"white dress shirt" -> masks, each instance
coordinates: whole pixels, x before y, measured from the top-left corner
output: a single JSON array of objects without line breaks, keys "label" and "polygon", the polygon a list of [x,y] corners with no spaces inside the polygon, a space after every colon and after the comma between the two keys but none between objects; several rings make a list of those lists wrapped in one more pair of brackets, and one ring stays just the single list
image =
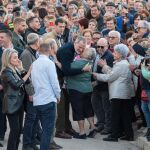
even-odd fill
[{"label": "white dress shirt", "polygon": [[55,65],[49,58],[48,56],[44,55],[39,55],[39,58],[34,62],[33,62],[31,74],[32,83],[35,91],[35,93],[33,96],[33,105],[35,106],[39,105],[43,105],[47,104],[51,102],[57,102],[57,98],[58,100],[60,97],[60,88],[57,76]]}]

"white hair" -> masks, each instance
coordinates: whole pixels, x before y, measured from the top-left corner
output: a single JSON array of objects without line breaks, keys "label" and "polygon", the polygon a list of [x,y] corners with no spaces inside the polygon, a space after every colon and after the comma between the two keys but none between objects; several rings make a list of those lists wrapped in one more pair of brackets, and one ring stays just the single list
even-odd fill
[{"label": "white hair", "polygon": [[95,48],[90,47],[90,48],[87,49],[88,53],[88,60],[92,60],[91,61],[95,59],[96,55],[96,51]]},{"label": "white hair", "polygon": [[108,35],[109,36],[112,34],[118,35],[117,36],[119,40],[120,43],[121,35],[118,31],[113,30],[109,32]]},{"label": "white hair", "polygon": [[150,23],[149,22],[145,20],[142,20],[138,23],[142,25],[141,26],[145,28],[149,31],[150,31]]}]

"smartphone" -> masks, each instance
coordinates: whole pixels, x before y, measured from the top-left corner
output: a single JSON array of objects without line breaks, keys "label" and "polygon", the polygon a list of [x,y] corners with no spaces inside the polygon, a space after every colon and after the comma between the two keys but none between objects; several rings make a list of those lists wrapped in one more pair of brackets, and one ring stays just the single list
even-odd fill
[{"label": "smartphone", "polygon": [[122,9],[122,4],[120,3],[118,3],[118,8],[120,12]]}]

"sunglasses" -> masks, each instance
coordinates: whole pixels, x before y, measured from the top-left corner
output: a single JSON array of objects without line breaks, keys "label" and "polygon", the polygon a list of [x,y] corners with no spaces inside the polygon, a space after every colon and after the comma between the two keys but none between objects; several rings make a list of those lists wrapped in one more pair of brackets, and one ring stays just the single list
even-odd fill
[{"label": "sunglasses", "polygon": [[98,48],[104,49],[105,46],[101,46],[97,45],[97,49]]}]

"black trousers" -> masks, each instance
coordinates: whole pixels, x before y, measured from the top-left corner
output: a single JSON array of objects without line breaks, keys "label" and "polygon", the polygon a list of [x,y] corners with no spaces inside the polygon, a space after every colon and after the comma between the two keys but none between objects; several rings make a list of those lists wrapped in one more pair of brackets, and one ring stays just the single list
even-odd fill
[{"label": "black trousers", "polygon": [[23,116],[23,109],[22,107],[19,111],[14,114],[10,115],[11,114],[7,114],[7,116],[10,128],[10,130],[7,146],[7,150],[18,150],[20,136],[22,128]]},{"label": "black trousers", "polygon": [[6,124],[7,124],[6,121],[6,115],[2,113],[2,105],[3,93],[4,92],[0,91],[0,138],[4,138],[7,127]]},{"label": "black trousers", "polygon": [[56,131],[60,131],[59,132],[63,131],[67,131],[71,129],[72,129],[71,121],[69,119],[70,101],[69,98],[69,94],[67,89],[63,89],[62,87],[61,100],[57,106],[57,113],[58,117],[57,115],[56,127]]},{"label": "black trousers", "polygon": [[76,121],[84,120],[85,118],[94,117],[94,114],[91,101],[91,92],[87,93],[82,93],[76,90],[70,89],[69,90],[69,96],[73,112],[73,120]]},{"label": "black trousers", "polygon": [[132,100],[118,99],[113,99],[111,100],[112,116],[112,137],[118,138],[123,130],[125,132],[125,136],[129,137],[133,137],[132,121],[131,110],[132,109],[130,101]]}]

